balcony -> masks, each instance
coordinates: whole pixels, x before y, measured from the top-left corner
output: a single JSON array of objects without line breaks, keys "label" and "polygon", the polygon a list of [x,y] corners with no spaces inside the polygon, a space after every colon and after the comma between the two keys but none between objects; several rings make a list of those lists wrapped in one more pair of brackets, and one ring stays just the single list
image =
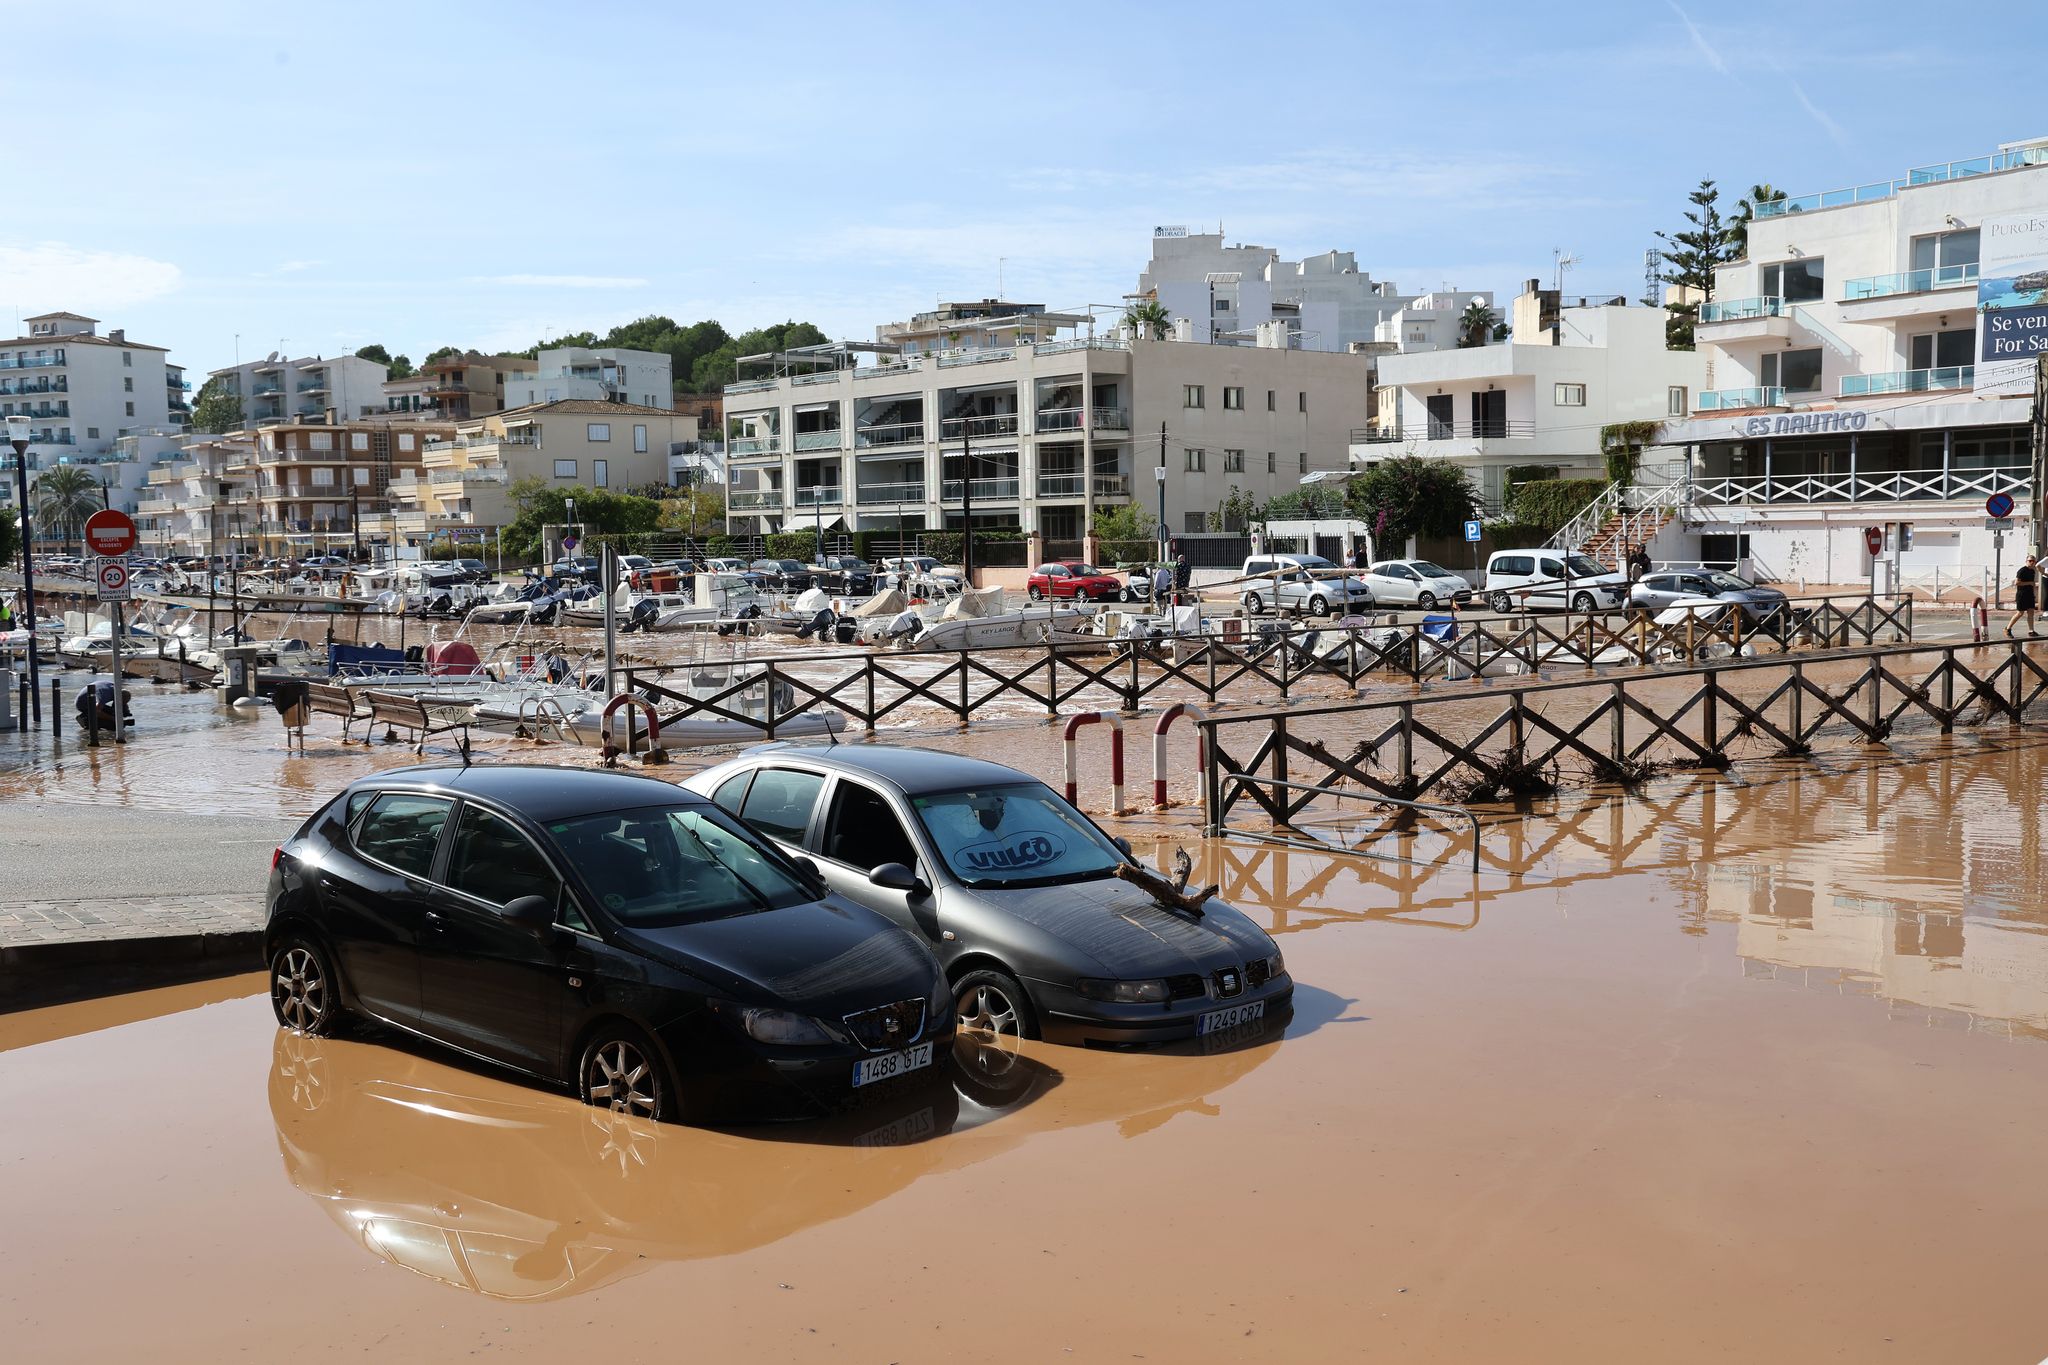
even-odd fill
[{"label": "balcony", "polygon": [[1946,367],[1843,376],[1839,395],[1845,398],[1971,388],[1974,382],[1974,365]]},{"label": "balcony", "polygon": [[250,397],[263,397],[282,394],[284,387],[280,381],[261,381],[250,388]]},{"label": "balcony", "polygon": [[743,459],[779,454],[782,449],[781,439],[778,435],[733,438],[729,443],[728,458]]},{"label": "balcony", "polygon": [[191,383],[181,377],[173,375],[167,375],[167,388],[182,391],[189,391],[192,387]]},{"label": "balcony", "polygon": [[1850,302],[1961,287],[1976,282],[1979,277],[1979,267],[1975,262],[1964,265],[1939,267],[1850,280],[1845,283],[1842,302]]},{"label": "balcony", "polygon": [[1130,417],[1127,409],[1113,406],[1098,406],[1092,410],[1092,426],[1095,431],[1130,431]]},{"label": "balcony", "polygon": [[1786,315],[1786,301],[1779,296],[1762,296],[1737,300],[1708,302],[1701,305],[1697,321],[1702,325],[1781,317]]},{"label": "balcony", "polygon": [[1041,473],[1037,479],[1037,496],[1041,499],[1065,499],[1084,498],[1087,493],[1087,476],[1077,473]]},{"label": "balcony", "polygon": [[1118,473],[1096,473],[1092,477],[1094,495],[1098,498],[1126,498],[1130,496],[1130,480],[1128,474]]},{"label": "balcony", "polygon": [[295,386],[295,391],[302,394],[309,393],[324,393],[328,391],[328,386],[325,380],[314,380],[298,382]]},{"label": "balcony", "polygon": [[1694,412],[1719,412],[1766,408],[1786,407],[1785,390],[1779,385],[1704,391],[1696,394]]},{"label": "balcony", "polygon": [[66,362],[62,352],[58,352],[54,357],[14,357],[0,356],[0,369],[25,369],[63,366]]},{"label": "balcony", "polygon": [[1904,178],[1768,201],[1756,206],[1755,217],[1761,219],[1888,199],[1906,189],[2048,163],[2048,148],[2035,145],[2004,149],[1991,155],[1913,168]]},{"label": "balcony", "polygon": [[924,439],[925,426],[922,421],[874,426],[861,426],[857,428],[856,441],[858,448],[864,448],[908,444],[921,444]]},{"label": "balcony", "polygon": [[[1004,478],[977,478],[972,481],[972,495],[975,500],[1002,501],[1018,501],[1020,494],[1020,480],[1014,477]],[[954,479],[944,481],[941,494],[942,501],[959,501],[966,489],[962,480]]]},{"label": "balcony", "polygon": [[729,395],[773,391],[780,382],[775,379],[765,379],[763,380],[746,381],[725,385],[723,392]]},{"label": "balcony", "polygon": [[1980,503],[1993,493],[2006,492],[2024,506],[2028,495],[2031,471],[2027,465],[1990,468],[1922,469],[1847,473],[1773,474],[1768,476],[1696,477],[1690,486],[1694,506],[1931,501]]},{"label": "balcony", "polygon": [[800,485],[795,488],[795,507],[837,507],[844,504],[843,486],[839,484],[819,484],[815,485]]},{"label": "balcony", "polygon": [[1013,348],[997,349],[967,349],[938,353],[937,364],[940,368],[968,366],[1013,360],[1019,352]]},{"label": "balcony", "polygon": [[783,505],[783,494],[781,489],[735,491],[728,496],[728,505],[733,511],[740,512],[763,510],[779,510]]},{"label": "balcony", "polygon": [[925,498],[925,484],[922,479],[914,481],[857,484],[856,501],[861,505],[897,505],[923,502]]},{"label": "balcony", "polygon": [[842,433],[837,428],[828,430],[799,431],[794,434],[794,447],[796,451],[837,450],[844,445]]},{"label": "balcony", "polygon": [[837,382],[847,371],[831,370],[822,372],[801,374],[792,377],[791,382],[793,386],[810,386]]},{"label": "balcony", "polygon": [[1038,409],[1035,419],[1035,430],[1042,434],[1079,430],[1083,427],[1084,412],[1081,408]]},{"label": "balcony", "polygon": [[1015,412],[974,416],[946,417],[940,423],[941,439],[947,441],[958,441],[968,437],[977,438],[1017,435],[1020,417]]},{"label": "balcony", "polygon": [[508,482],[508,471],[502,468],[482,468],[472,467],[465,469],[436,469],[430,472],[428,482],[436,486],[489,483],[500,484]]}]

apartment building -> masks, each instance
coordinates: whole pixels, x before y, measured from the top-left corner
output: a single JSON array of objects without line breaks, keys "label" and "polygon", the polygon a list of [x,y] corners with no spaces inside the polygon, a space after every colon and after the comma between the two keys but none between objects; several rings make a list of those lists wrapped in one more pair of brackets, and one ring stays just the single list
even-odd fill
[{"label": "apartment building", "polygon": [[352,420],[370,416],[384,409],[383,385],[389,373],[385,365],[353,356],[288,358],[274,352],[264,359],[212,371],[209,378],[219,381],[221,390],[242,400],[243,430],[253,430],[269,424],[324,419]]},{"label": "apartment building", "polygon": [[1863,529],[1910,522],[1914,532],[1901,560],[1909,581],[1985,582],[1998,555],[1985,524],[1985,500],[1995,492],[2011,493],[2022,508],[2001,554],[2005,573],[2041,534],[2026,516],[2032,484],[2029,421],[2033,387],[2032,346],[2048,338],[2048,139],[2006,144],[1986,156],[1913,168],[1894,179],[1761,204],[1748,233],[1748,254],[1718,270],[1713,298],[1701,308],[1696,337],[1713,376],[1686,418],[1668,424],[1664,438],[1689,450],[1689,510],[1659,538],[1664,557],[1751,558],[1759,569],[1785,578],[1852,583],[1873,572]]},{"label": "apartment building", "polygon": [[385,510],[393,483],[416,475],[429,440],[452,438],[454,426],[365,421],[344,423],[278,423],[257,432],[253,456],[256,479],[250,494],[249,532],[264,553],[300,556],[354,546],[363,537],[363,516]]},{"label": "apartment building", "polygon": [[531,363],[523,357],[482,355],[472,352],[441,357],[423,364],[415,374],[383,381],[384,415],[422,421],[465,421],[504,409],[506,375],[524,372]]},{"label": "apartment building", "polygon": [[[121,328],[100,336],[98,320],[70,312],[53,312],[25,319],[27,335],[0,342],[0,416],[29,416],[33,443],[28,453],[30,475],[57,464],[116,465],[115,444],[126,434],[170,429],[182,424],[188,412],[182,368],[168,362],[166,348],[129,340]],[[0,491],[0,505],[13,506],[12,477]],[[123,471],[110,467],[104,476],[121,483]],[[13,459],[10,451],[0,463],[11,474]]]},{"label": "apartment building", "polygon": [[164,555],[194,556],[226,551],[231,543],[250,548],[249,535],[258,515],[254,494],[258,476],[254,436],[239,434],[188,437],[176,453],[167,455],[149,466],[145,485],[136,507],[140,550]]},{"label": "apartment building", "polygon": [[[1464,320],[1467,311],[1474,302],[1491,309],[1493,296],[1489,292],[1446,289],[1428,292],[1405,301],[1401,307],[1383,317],[1376,327],[1370,349],[1377,354],[1405,354],[1456,349],[1467,339]],[[1508,319],[1496,312],[1496,317],[1504,324]]]},{"label": "apartment building", "polygon": [[1376,281],[1358,268],[1354,253],[1334,250],[1294,261],[1281,260],[1275,248],[1245,244],[1226,245],[1222,234],[1191,233],[1184,225],[1154,228],[1150,263],[1139,277],[1136,293],[1154,298],[1173,316],[1194,322],[1194,341],[1234,341],[1250,345],[1262,325],[1278,323],[1288,332],[1291,346],[1320,351],[1346,351],[1355,343],[1373,341],[1381,323],[1408,300],[1391,281]]},{"label": "apartment building", "polygon": [[1260,499],[1297,488],[1304,473],[1342,467],[1348,431],[1366,420],[1370,396],[1366,358],[1271,345],[1242,347],[1057,332],[1089,326],[1087,315],[1050,313],[1038,305],[1009,305],[997,316],[969,317],[950,304],[945,349],[930,349],[929,322],[883,328],[875,343],[842,343],[743,359],[741,381],[726,387],[728,522],[749,534],[790,528],[936,530],[964,526],[969,493],[976,527],[1022,529],[1042,537],[1045,554],[1080,555],[1096,509],[1136,501],[1175,532],[1200,530],[1234,488]]},{"label": "apartment building", "polygon": [[579,399],[527,405],[458,424],[424,448],[418,471],[394,479],[390,488],[394,534],[409,543],[420,543],[440,532],[471,529],[487,531],[502,527],[517,513],[507,493],[511,483],[532,476],[566,487],[606,488],[618,491],[669,483],[669,453],[673,445],[697,440],[695,417],[668,408]]},{"label": "apartment building", "polygon": [[1512,304],[1508,342],[1437,349],[1455,294],[1434,310],[1420,350],[1377,357],[1379,393],[1374,424],[1354,434],[1350,451],[1353,464],[1365,466],[1399,453],[1454,460],[1471,473],[1484,508],[1498,513],[1514,479],[1604,477],[1600,429],[1620,422],[1655,422],[1686,414],[1708,371],[1703,355],[1667,348],[1664,310],[1627,304],[1620,299],[1561,306],[1556,294],[1532,280]]},{"label": "apartment building", "polygon": [[568,401],[598,401],[668,408],[672,406],[673,359],[666,353],[614,348],[559,347],[539,350],[532,361],[518,360],[519,368],[504,375],[504,404],[513,407]]}]

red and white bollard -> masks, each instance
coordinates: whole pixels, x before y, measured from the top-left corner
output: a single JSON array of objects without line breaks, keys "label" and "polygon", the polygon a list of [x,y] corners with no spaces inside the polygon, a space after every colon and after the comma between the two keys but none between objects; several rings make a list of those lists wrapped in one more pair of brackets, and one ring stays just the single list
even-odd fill
[{"label": "red and white bollard", "polygon": [[1111,769],[1112,777],[1111,814],[1124,814],[1124,733],[1121,717],[1113,712],[1078,713],[1068,719],[1063,731],[1064,754],[1065,797],[1071,804],[1078,804],[1078,769],[1076,736],[1082,726],[1097,723],[1107,723],[1111,729]]},{"label": "red and white bollard", "polygon": [[1979,597],[1973,600],[1971,610],[1972,632],[1973,643],[1982,643],[1988,634],[1988,609],[1983,598]]},{"label": "red and white bollard", "polygon": [[[1166,769],[1167,735],[1174,721],[1183,716],[1199,721],[1207,718],[1202,708],[1189,703],[1175,703],[1162,713],[1155,725],[1153,737],[1153,806],[1155,810],[1168,809]],[[1197,730],[1197,772],[1203,771],[1206,758],[1203,738]],[[1202,786],[1198,784],[1198,793],[1202,792]],[[1203,797],[1198,794],[1198,805]]]}]

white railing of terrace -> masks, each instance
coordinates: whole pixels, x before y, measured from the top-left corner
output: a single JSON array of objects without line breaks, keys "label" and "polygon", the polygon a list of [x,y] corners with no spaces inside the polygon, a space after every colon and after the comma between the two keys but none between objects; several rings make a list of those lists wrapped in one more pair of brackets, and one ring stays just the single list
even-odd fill
[{"label": "white railing of terrace", "polygon": [[837,382],[847,371],[832,370],[823,372],[803,373],[792,376],[791,383],[796,386],[806,386]]},{"label": "white railing of terrace", "polygon": [[1037,496],[1041,498],[1074,498],[1085,497],[1087,492],[1087,476],[1077,473],[1067,474],[1039,474],[1037,481]]},{"label": "white railing of terrace", "polygon": [[1958,287],[1976,282],[1979,277],[1979,264],[1974,263],[1930,268],[1892,274],[1852,279],[1845,282],[1842,302],[1854,302]]},{"label": "white railing of terrace", "polygon": [[[972,481],[973,498],[1015,502],[1019,497],[1020,480],[1014,477],[1008,478],[978,478]],[[943,481],[941,493],[942,501],[954,501],[961,498],[964,490],[963,481],[956,479]]]},{"label": "white railing of terrace", "polygon": [[[1040,433],[1081,430],[1084,419],[1083,410],[1079,408],[1039,409],[1035,418],[1035,430]],[[1093,430],[1126,431],[1130,428],[1128,410],[1112,407],[1095,407],[1087,419]]]},{"label": "white railing of terrace", "polygon": [[728,453],[730,458],[742,458],[778,454],[782,450],[780,436],[761,436],[759,437],[741,437],[731,440]]},{"label": "white railing of terrace", "polygon": [[1966,365],[1859,375],[1843,376],[1839,391],[1842,397],[1852,397],[1971,388],[1974,382],[1974,365]]},{"label": "white railing of terrace", "polygon": [[1037,355],[1050,355],[1090,349],[1124,351],[1129,349],[1129,343],[1117,339],[1083,337],[1038,343],[1032,348]]},{"label": "white railing of terrace", "polygon": [[1590,543],[1610,522],[1620,517],[1619,536],[1625,542],[1646,542],[1676,510],[1687,502],[1687,487],[1683,479],[1659,482],[1612,483],[1552,536],[1545,548],[1574,551]]},{"label": "white railing of terrace", "polygon": [[736,511],[753,510],[772,510],[782,508],[783,496],[781,489],[732,492],[728,498],[728,505]]},{"label": "white railing of terrace", "polygon": [[798,431],[794,437],[794,447],[797,451],[816,450],[835,450],[843,447],[843,434],[837,429],[818,431]]},{"label": "white railing of terrace", "polygon": [[2002,491],[2024,501],[2030,486],[2031,471],[2026,465],[2005,467],[1814,474],[1777,474],[1706,478],[1695,476],[1691,484],[1692,505],[1855,503],[1877,501],[1978,501]]},{"label": "white railing of terrace", "polygon": [[1785,390],[1779,386],[1752,387],[1702,391],[1696,395],[1694,407],[1695,412],[1708,412],[1758,408],[1774,408],[1785,406]]},{"label": "white railing of terrace", "polygon": [[844,501],[843,486],[838,484],[823,484],[819,485],[798,485],[795,490],[795,505],[799,507],[818,507],[841,506]]},{"label": "white railing of terrace", "polygon": [[940,426],[941,440],[956,441],[966,435],[978,438],[985,437],[1015,435],[1019,429],[1019,415],[1014,412],[967,417],[943,417]]},{"label": "white railing of terrace", "polygon": [[1013,360],[1018,352],[1013,348],[1000,349],[984,349],[943,352],[938,354],[937,362],[940,368],[967,366]]},{"label": "white railing of terrace", "polygon": [[1936,164],[1911,169],[1904,178],[1767,201],[1755,207],[1755,216],[1760,219],[1891,198],[1903,189],[2048,163],[2048,147],[2025,146],[2000,151],[1988,156]]},{"label": "white railing of terrace", "polygon": [[925,499],[925,483],[921,480],[885,483],[865,483],[856,485],[856,501],[862,505],[893,505],[909,503],[922,503]]},{"label": "white railing of terrace", "polygon": [[858,427],[856,445],[862,448],[880,446],[923,443],[925,426],[922,421],[912,422]]},{"label": "white railing of terrace", "polygon": [[1783,316],[1786,302],[1779,296],[1761,296],[1749,298],[1702,303],[1696,320],[1701,324],[1709,324]]}]

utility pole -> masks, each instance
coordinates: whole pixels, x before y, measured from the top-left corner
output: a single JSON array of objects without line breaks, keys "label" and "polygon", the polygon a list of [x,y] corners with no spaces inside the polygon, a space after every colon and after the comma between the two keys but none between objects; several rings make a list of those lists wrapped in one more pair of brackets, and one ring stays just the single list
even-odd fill
[{"label": "utility pole", "polygon": [[42,718],[40,684],[37,659],[36,610],[32,549],[32,529],[26,470],[26,452],[30,444],[30,424],[27,416],[10,416],[6,420],[8,443],[14,454],[23,583],[21,622],[27,633],[26,666],[30,697],[30,720],[39,726]]},{"label": "utility pole", "polygon": [[1160,561],[1164,562],[1167,540],[1166,505],[1167,449],[1167,424],[1162,419],[1160,433],[1159,459],[1156,475],[1158,506],[1158,549]]},{"label": "utility pole", "polygon": [[972,507],[973,459],[971,445],[971,428],[972,414],[962,417],[963,455],[963,497],[962,502],[963,524],[963,576],[966,587],[977,587],[974,574]]}]

